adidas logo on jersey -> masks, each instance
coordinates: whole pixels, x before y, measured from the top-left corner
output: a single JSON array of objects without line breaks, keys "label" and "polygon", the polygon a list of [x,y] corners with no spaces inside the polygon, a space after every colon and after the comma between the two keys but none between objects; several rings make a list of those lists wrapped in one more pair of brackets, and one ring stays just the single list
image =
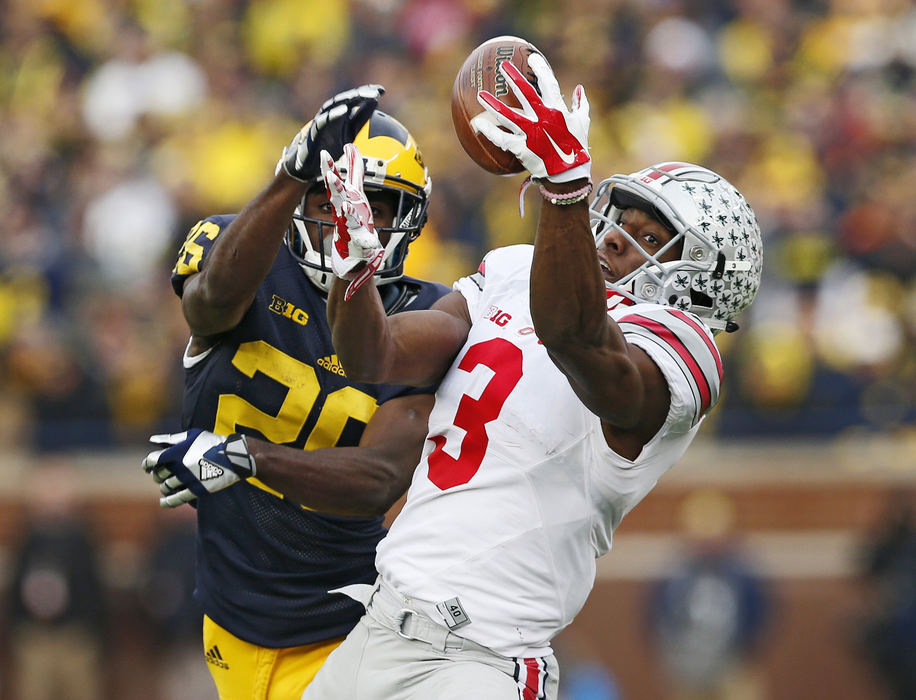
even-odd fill
[{"label": "adidas logo on jersey", "polygon": [[200,480],[202,481],[217,478],[223,476],[224,472],[223,468],[205,458],[201,458],[198,463],[200,470]]},{"label": "adidas logo on jersey", "polygon": [[335,354],[320,359],[316,362],[319,366],[329,371],[344,377],[346,376],[344,370],[339,362],[338,356]]},{"label": "adidas logo on jersey", "polygon": [[206,653],[205,656],[207,663],[218,667],[227,670],[229,669],[229,665],[224,661],[217,645],[213,645]]}]

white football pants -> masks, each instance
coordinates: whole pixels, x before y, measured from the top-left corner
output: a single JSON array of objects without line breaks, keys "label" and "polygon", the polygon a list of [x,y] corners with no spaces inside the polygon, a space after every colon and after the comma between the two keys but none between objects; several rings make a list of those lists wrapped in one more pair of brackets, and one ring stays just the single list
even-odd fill
[{"label": "white football pants", "polygon": [[558,665],[554,655],[530,659],[516,659],[500,656],[489,649],[456,635],[412,608],[407,600],[379,578],[375,586],[349,587],[341,591],[363,602],[368,601],[367,612],[341,645],[333,651],[313,681],[305,690],[301,700],[432,700],[556,700],[558,692]]}]

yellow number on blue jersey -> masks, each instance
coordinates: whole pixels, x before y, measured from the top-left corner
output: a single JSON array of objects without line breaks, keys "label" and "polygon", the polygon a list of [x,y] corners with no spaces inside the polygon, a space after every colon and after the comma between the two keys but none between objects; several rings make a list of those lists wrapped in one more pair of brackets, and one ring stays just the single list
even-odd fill
[{"label": "yellow number on blue jersey", "polygon": [[201,221],[191,229],[180,251],[175,265],[172,272],[178,275],[185,276],[199,272],[204,250],[203,246],[197,242],[201,236],[205,236],[212,241],[219,233],[221,229],[216,223],[208,221]]}]

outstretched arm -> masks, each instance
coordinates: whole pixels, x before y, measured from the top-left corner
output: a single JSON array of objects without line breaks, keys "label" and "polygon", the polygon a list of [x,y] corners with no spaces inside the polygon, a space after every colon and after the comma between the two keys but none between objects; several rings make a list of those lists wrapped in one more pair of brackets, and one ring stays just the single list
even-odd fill
[{"label": "outstretched arm", "polygon": [[228,330],[237,325],[253,301],[257,290],[272,266],[296,206],[304,194],[306,185],[281,171],[242,211],[217,238],[201,272],[189,277],[185,283],[182,298],[182,308],[192,335],[196,338],[206,338]]},{"label": "outstretched arm", "polygon": [[162,507],[174,507],[223,489],[243,479],[255,478],[305,507],[325,513],[354,516],[381,515],[389,509],[406,489],[422,451],[433,394],[419,394],[394,398],[379,407],[367,425],[358,447],[332,447],[313,450],[304,450],[237,435],[226,437],[199,430],[150,438],[159,448],[145,458],[141,466],[160,484]]},{"label": "outstretched arm", "polygon": [[[621,432],[618,442],[642,446],[660,427],[667,413],[669,399],[667,385],[660,370],[643,350],[627,343],[618,325],[607,315],[605,288],[589,224],[587,203],[583,202],[567,206],[556,205],[544,200],[541,209],[530,281],[532,318],[538,335],[554,362],[566,375],[571,385],[585,405],[608,424],[608,433]],[[564,185],[549,183],[551,191],[563,192]]]},{"label": "outstretched arm", "polygon": [[309,451],[292,450],[259,440],[250,441],[252,454],[259,467],[258,478],[305,506],[322,512],[349,515],[383,515],[405,491],[420,457],[427,432],[427,421],[435,397],[431,394],[418,394],[390,400],[378,409],[364,431],[358,447],[335,447]]},{"label": "outstretched arm", "polygon": [[193,336],[200,339],[226,331],[236,326],[252,302],[259,286],[271,268],[297,205],[305,193],[307,182],[319,176],[318,154],[323,147],[342,152],[343,144],[351,140],[369,118],[383,90],[379,85],[365,85],[338,94],[327,101],[309,123],[299,131],[280,157],[274,179],[249,203],[215,241],[202,270],[185,281],[182,297],[182,308]]},{"label": "outstretched arm", "polygon": [[466,302],[459,292],[454,291],[441,298],[429,310],[407,311],[386,317],[377,291],[373,284],[365,287],[348,300],[344,301],[346,282],[335,278],[329,294],[328,316],[332,331],[332,341],[348,377],[355,381],[425,386],[438,382],[444,375],[467,338],[470,326]]},{"label": "outstretched arm", "polygon": [[327,153],[322,153],[321,165],[335,217],[332,263],[335,273],[328,299],[328,318],[332,331],[332,340],[340,361],[350,379],[356,381],[424,386],[435,383],[443,376],[466,339],[470,328],[467,306],[461,293],[453,292],[440,299],[428,310],[403,312],[387,317],[375,284],[369,283],[381,246],[375,231],[370,208],[364,192],[362,158],[354,145],[347,144],[344,150],[348,167],[343,176]]},{"label": "outstretched arm", "polygon": [[498,124],[482,119],[476,124],[482,134],[501,147],[514,153],[538,181],[543,200],[537,232],[530,281],[530,306],[536,334],[585,406],[602,419],[608,442],[623,455],[633,458],[663,424],[669,405],[668,385],[658,367],[641,348],[628,344],[616,323],[607,314],[605,288],[589,220],[587,197],[590,190],[590,159],[588,151],[589,106],[581,84],[574,89],[571,108],[567,108],[552,70],[541,55],[531,55],[529,65],[538,77],[540,96],[511,62],[504,62],[499,69],[526,110],[513,110],[486,93],[480,93],[480,101]]}]

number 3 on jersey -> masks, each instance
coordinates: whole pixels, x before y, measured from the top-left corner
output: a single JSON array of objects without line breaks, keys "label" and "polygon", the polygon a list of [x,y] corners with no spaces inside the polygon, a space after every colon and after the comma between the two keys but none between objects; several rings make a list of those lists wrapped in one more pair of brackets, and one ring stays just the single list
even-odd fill
[{"label": "number 3 on jersey", "polygon": [[466,483],[475,475],[483,460],[489,440],[485,425],[496,419],[510,394],[522,377],[522,350],[503,338],[495,338],[490,340],[471,346],[459,364],[458,369],[469,372],[479,365],[487,367],[495,373],[477,400],[465,394],[460,400],[453,423],[457,427],[466,431],[457,460],[444,452],[445,436],[441,435],[429,436],[436,446],[428,458],[430,480],[442,490]]}]

